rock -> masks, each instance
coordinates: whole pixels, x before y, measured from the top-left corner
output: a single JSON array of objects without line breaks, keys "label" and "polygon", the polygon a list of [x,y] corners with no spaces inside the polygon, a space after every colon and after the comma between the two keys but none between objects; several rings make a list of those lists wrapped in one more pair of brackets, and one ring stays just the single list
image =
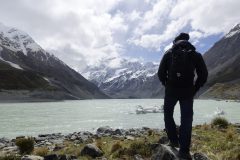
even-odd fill
[{"label": "rock", "polygon": [[81,155],[86,155],[94,158],[99,157],[103,155],[103,153],[96,145],[92,144],[88,144],[86,145],[85,145],[81,152]]},{"label": "rock", "polygon": [[142,127],[143,130],[150,130],[150,128],[148,127]]},{"label": "rock", "polygon": [[59,155],[58,158],[58,160],[69,160],[67,156],[68,155]]},{"label": "rock", "polygon": [[97,129],[97,134],[112,134],[113,130],[113,129],[108,126],[104,126],[106,127],[101,127]]},{"label": "rock", "polygon": [[2,150],[3,152],[8,154],[8,153],[12,154],[10,153],[17,153],[19,151],[17,146],[13,146],[11,147],[4,147]]},{"label": "rock", "polygon": [[44,137],[35,137],[34,139],[36,143],[38,143],[42,141],[45,141],[47,139]]},{"label": "rock", "polygon": [[61,138],[57,139],[50,140],[51,143],[56,144],[63,144],[63,139]]},{"label": "rock", "polygon": [[129,140],[133,140],[136,139],[132,136],[126,136],[126,139]]},{"label": "rock", "polygon": [[194,153],[193,157],[194,159],[195,160],[209,160],[209,159],[205,154],[201,153]]},{"label": "rock", "polygon": [[50,135],[48,134],[42,134],[38,135],[38,137],[48,137]]},{"label": "rock", "polygon": [[134,155],[134,160],[144,160],[141,155],[137,154],[138,155]]},{"label": "rock", "polygon": [[170,141],[169,140],[167,136],[163,136],[159,139],[158,143],[161,144],[166,144]]},{"label": "rock", "polygon": [[64,146],[60,146],[56,145],[55,147],[54,145],[53,151],[56,151],[60,150],[64,148]]},{"label": "rock", "polygon": [[237,128],[240,128],[240,123],[236,123],[233,125]]},{"label": "rock", "polygon": [[44,156],[44,160],[58,160],[58,156],[56,154],[52,154],[50,155]]},{"label": "rock", "polygon": [[87,141],[89,138],[87,135],[80,135],[78,139],[83,142]]},{"label": "rock", "polygon": [[0,138],[0,143],[6,144],[4,143],[10,143],[10,140],[6,138]]},{"label": "rock", "polygon": [[52,145],[52,143],[47,141],[46,143],[45,141],[45,145]]},{"label": "rock", "polygon": [[123,135],[123,133],[121,129],[117,129],[113,132],[114,134],[115,135]]},{"label": "rock", "polygon": [[16,139],[20,139],[25,138],[25,136],[17,136]]},{"label": "rock", "polygon": [[1,142],[0,143],[0,149],[4,148],[5,146],[5,144]]},{"label": "rock", "polygon": [[166,145],[162,145],[160,144],[154,151],[153,156],[152,154],[151,160],[177,160],[177,156],[176,156],[178,151],[176,149],[174,150],[167,146]]},{"label": "rock", "polygon": [[82,135],[93,136],[93,135],[91,132],[87,131],[86,131],[82,133],[84,134]]},{"label": "rock", "polygon": [[40,156],[30,155],[26,155],[22,157],[21,160],[44,160],[44,158]]},{"label": "rock", "polygon": [[72,135],[70,139],[70,140],[74,141],[78,139],[79,138],[75,135]]}]

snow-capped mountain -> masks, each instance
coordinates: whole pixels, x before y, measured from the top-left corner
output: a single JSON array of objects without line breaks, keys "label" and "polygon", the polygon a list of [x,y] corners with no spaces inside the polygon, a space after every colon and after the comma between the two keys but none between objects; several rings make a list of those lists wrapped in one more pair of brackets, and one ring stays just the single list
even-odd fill
[{"label": "snow-capped mountain", "polygon": [[230,32],[223,37],[225,38],[229,38],[239,33],[240,33],[240,24],[237,24],[236,26],[229,31]]},{"label": "snow-capped mountain", "polygon": [[[102,62],[99,67],[89,67],[82,73],[86,78],[93,82],[105,93],[110,96],[114,98],[145,98],[162,97],[164,94],[164,88],[159,82],[158,78],[156,74],[158,69],[159,64],[150,62],[148,63],[143,63],[136,61],[131,61],[127,59],[122,59],[120,66],[115,68],[109,67],[109,65],[113,59],[108,59],[110,60]],[[230,98],[239,99],[240,97],[239,91],[240,85],[240,27],[240,23],[234,27],[221,39],[217,42],[204,54],[204,58],[209,71],[209,76],[207,84],[205,86],[199,93],[202,97],[207,98]]]},{"label": "snow-capped mountain", "polygon": [[40,51],[45,52],[28,34],[15,28],[11,28],[6,26],[1,23],[0,24],[0,41],[1,45],[11,50],[16,52],[18,51],[22,52],[26,55],[30,52],[35,52]]},{"label": "snow-capped mountain", "polygon": [[[28,93],[31,100],[32,97],[36,98],[53,99],[74,99],[97,98],[107,98],[93,83],[91,83],[56,57],[53,55],[45,51],[26,33],[15,28],[7,27],[0,23],[0,64],[5,69],[0,69],[0,76],[5,78],[0,79],[1,84],[0,88],[8,91],[13,90],[25,90],[32,91]],[[11,72],[13,74],[8,74]],[[31,93],[34,91],[34,94]],[[1,94],[0,97],[1,100]]]},{"label": "snow-capped mountain", "polygon": [[108,65],[115,59],[111,59],[103,61],[99,67],[87,67],[83,73],[83,76],[94,83],[106,94],[114,98],[151,98],[160,96],[160,91],[162,88],[156,75],[159,65],[158,63],[149,62],[145,63],[137,61],[133,61],[125,59],[121,59],[119,67],[112,68]]}]

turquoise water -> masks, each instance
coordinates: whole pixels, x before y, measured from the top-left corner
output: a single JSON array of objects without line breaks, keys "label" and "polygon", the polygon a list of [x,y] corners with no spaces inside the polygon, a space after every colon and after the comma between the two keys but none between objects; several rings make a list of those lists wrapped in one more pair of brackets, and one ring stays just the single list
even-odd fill
[{"label": "turquoise water", "polygon": [[[101,126],[109,126],[115,128],[137,128],[145,126],[156,128],[164,128],[163,113],[152,113],[139,115],[135,114],[136,105],[141,105],[144,107],[151,107],[156,105],[160,106],[164,103],[162,99],[112,99],[110,100],[88,100],[74,101],[54,102],[32,103],[0,103],[0,137],[14,138],[15,136],[26,135],[35,136],[39,134],[50,133],[56,133],[60,132],[65,134],[77,131],[84,131],[82,130],[94,131]],[[194,124],[201,124],[206,122],[210,122],[213,117],[217,107],[223,109],[226,113],[225,117],[230,121],[234,123],[236,122],[240,122],[240,103],[234,102],[207,100],[195,100],[194,105]],[[179,113],[179,105],[176,105],[174,117],[178,125],[180,118]]]}]

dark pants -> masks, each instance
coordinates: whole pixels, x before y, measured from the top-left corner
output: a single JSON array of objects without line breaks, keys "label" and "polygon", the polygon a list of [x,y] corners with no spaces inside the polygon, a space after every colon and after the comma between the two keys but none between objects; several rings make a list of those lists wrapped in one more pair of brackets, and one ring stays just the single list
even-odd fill
[{"label": "dark pants", "polygon": [[[164,103],[164,116],[165,126],[169,140],[174,143],[178,143],[179,141],[180,147],[180,152],[187,153],[188,153],[190,149],[191,139],[192,128],[193,114],[193,98],[180,98],[165,96]],[[181,123],[179,133],[179,137],[177,134],[175,120],[174,122],[173,116],[174,108],[176,104],[179,100],[180,105],[181,115]]]}]

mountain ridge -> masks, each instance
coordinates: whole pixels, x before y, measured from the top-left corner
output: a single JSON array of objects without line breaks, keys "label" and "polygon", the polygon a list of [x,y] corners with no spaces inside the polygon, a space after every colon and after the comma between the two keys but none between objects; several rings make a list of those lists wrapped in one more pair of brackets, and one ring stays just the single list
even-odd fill
[{"label": "mountain ridge", "polygon": [[[27,34],[14,28],[3,26],[1,23],[0,30],[0,63],[6,63],[10,62],[12,64],[8,70],[13,68],[17,66],[21,68],[23,71],[32,72],[37,76],[44,80],[49,84],[50,88],[55,88],[50,90],[42,90],[42,94],[37,94],[41,100],[41,97],[52,99],[81,99],[104,98],[108,97],[100,91],[94,84],[86,80],[82,75],[78,73],[52,54],[49,53],[44,50]],[[13,89],[22,89],[17,86]],[[20,77],[19,76],[13,78],[16,80]],[[0,75],[3,74],[4,71],[0,71]],[[52,96],[45,96],[50,94]],[[32,77],[27,77],[30,79]]]}]

